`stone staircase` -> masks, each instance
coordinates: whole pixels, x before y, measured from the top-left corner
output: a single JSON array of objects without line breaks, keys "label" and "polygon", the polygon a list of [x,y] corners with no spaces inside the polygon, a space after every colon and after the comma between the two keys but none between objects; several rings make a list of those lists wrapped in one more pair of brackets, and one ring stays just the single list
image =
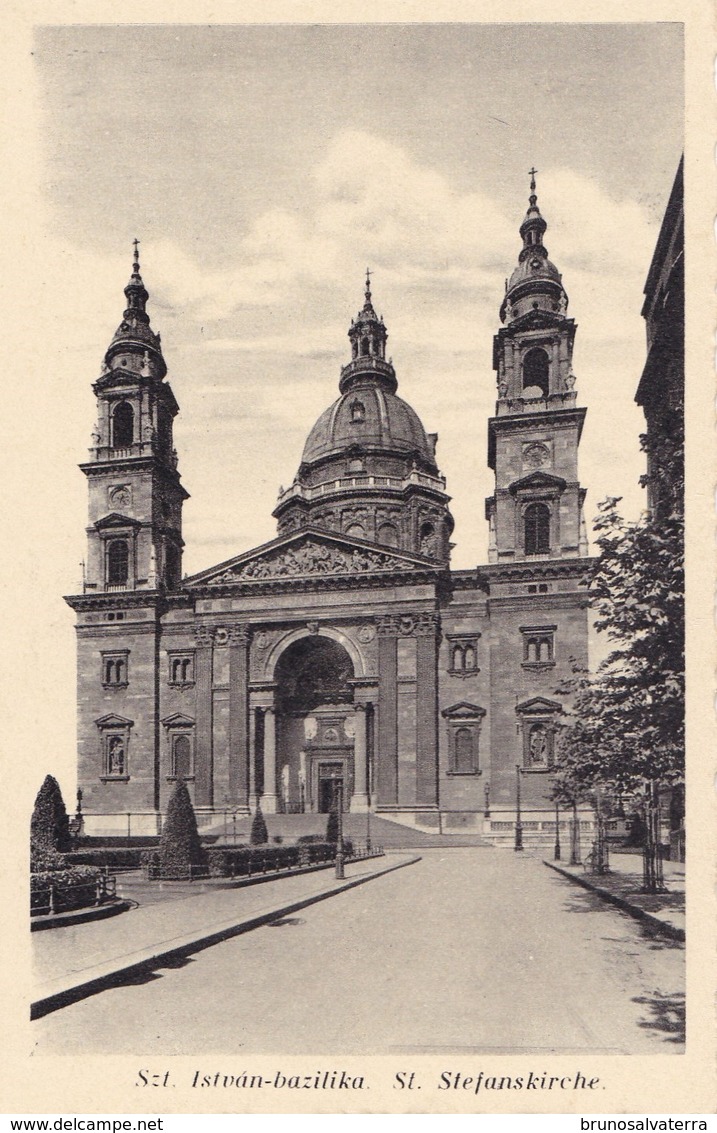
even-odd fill
[{"label": "stone staircase", "polygon": [[[370,819],[370,839],[374,846],[382,846],[386,849],[441,848],[479,846],[487,847],[491,844],[477,834],[462,833],[442,834],[426,832],[372,813]],[[324,835],[328,816],[323,814],[264,814],[270,841],[278,837],[287,843],[295,842],[299,837],[309,835]],[[366,843],[369,830],[369,823],[366,814],[344,814],[343,819],[344,836],[356,843]],[[223,820],[201,829],[202,834],[218,835],[217,845],[233,843],[234,829],[230,818],[227,823],[226,834]],[[251,826],[251,816],[238,816],[236,823],[236,842],[248,843]]]}]

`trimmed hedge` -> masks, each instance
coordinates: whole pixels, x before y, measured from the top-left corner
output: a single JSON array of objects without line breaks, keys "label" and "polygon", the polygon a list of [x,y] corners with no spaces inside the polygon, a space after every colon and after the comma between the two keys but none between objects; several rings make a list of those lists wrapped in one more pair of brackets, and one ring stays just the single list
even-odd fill
[{"label": "trimmed hedge", "polygon": [[36,796],[31,821],[31,845],[34,853],[40,853],[44,850],[55,850],[63,851],[71,849],[71,840],[69,830],[69,820],[59,784],[53,776],[48,774]]},{"label": "trimmed hedge", "polygon": [[198,832],[196,819],[185,780],[178,780],[168,803],[166,818],[159,846],[159,866],[161,877],[168,879],[183,879],[199,873],[206,869],[207,857]]},{"label": "trimmed hedge", "polygon": [[210,876],[219,877],[235,877],[248,876],[292,868],[299,868],[326,861],[332,861],[335,856],[335,846],[322,842],[289,846],[280,846],[270,845],[259,847],[250,846],[213,848],[208,852]]},{"label": "trimmed hedge", "polygon": [[54,889],[54,911],[61,912],[94,905],[97,897],[97,885],[101,875],[100,870],[87,866],[73,866],[65,869],[53,869],[34,872],[31,876],[31,915],[40,915],[49,911],[51,888]]},{"label": "trimmed hedge", "polygon": [[70,852],[64,855],[65,861],[70,865],[89,865],[103,868],[126,869],[136,869],[141,868],[143,851],[141,847],[99,847],[93,848],[88,848]]}]

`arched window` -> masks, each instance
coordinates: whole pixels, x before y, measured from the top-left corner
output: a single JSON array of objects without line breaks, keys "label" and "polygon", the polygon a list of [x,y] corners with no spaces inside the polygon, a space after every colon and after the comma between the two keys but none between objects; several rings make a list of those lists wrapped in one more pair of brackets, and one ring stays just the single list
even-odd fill
[{"label": "arched window", "polygon": [[378,542],[383,545],[397,548],[399,545],[399,538],[398,531],[395,526],[389,523],[384,523],[379,528],[377,534]]},{"label": "arched window", "polygon": [[107,585],[122,585],[127,583],[129,574],[129,552],[127,540],[113,540],[109,545],[107,553]]},{"label": "arched window", "polygon": [[546,351],[540,348],[536,348],[529,351],[526,355],[523,362],[523,391],[528,396],[547,397],[549,392],[549,360]]},{"label": "arched window", "polygon": [[361,349],[360,351],[362,356],[366,356],[369,355],[370,346],[368,337],[364,337],[361,341]]},{"label": "arched window", "polygon": [[472,645],[466,645],[465,649],[464,658],[465,670],[474,670],[476,667],[476,652]]},{"label": "arched window", "polygon": [[437,540],[434,525],[430,522],[424,522],[420,529],[420,552],[427,556],[435,556],[437,552]]},{"label": "arched window", "polygon": [[365,418],[365,406],[360,400],[354,400],[351,404],[350,408],[351,412],[351,418],[352,422],[362,422]]},{"label": "arched window", "polygon": [[524,520],[525,550],[526,555],[531,555],[548,553],[550,549],[550,511],[547,505],[540,503],[532,503],[525,509]]},{"label": "arched window", "polygon": [[179,779],[186,779],[192,775],[192,749],[191,740],[188,735],[182,734],[174,737],[173,750],[173,761],[172,772],[175,777]]},{"label": "arched window", "polygon": [[464,669],[464,656],[463,649],[458,645],[453,647],[452,662],[452,667],[453,671],[460,671]]},{"label": "arched window", "polygon": [[353,524],[347,527],[345,534],[351,537],[366,539],[366,533],[364,527],[359,524]]},{"label": "arched window", "polygon": [[134,438],[134,410],[129,402],[123,401],[118,404],[113,413],[113,448],[125,448],[132,445]]},{"label": "arched window", "polygon": [[455,737],[455,744],[454,767],[456,773],[472,773],[475,769],[474,760],[474,729],[467,727],[461,727],[456,730]]}]

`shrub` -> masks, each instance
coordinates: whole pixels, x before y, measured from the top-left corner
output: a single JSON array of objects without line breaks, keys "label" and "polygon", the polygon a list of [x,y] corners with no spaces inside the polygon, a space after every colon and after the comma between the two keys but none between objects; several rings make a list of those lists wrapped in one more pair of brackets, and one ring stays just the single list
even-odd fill
[{"label": "shrub", "polygon": [[320,834],[309,834],[300,836],[297,840],[297,845],[302,845],[314,843],[324,843],[325,841],[324,835]]},{"label": "shrub", "polygon": [[333,860],[336,850],[336,846],[322,841],[290,846],[267,845],[262,847],[248,846],[211,848],[208,853],[210,877],[235,877],[250,876],[281,869],[300,867]]},{"label": "shrub", "polygon": [[250,844],[253,846],[263,845],[268,843],[268,832],[265,820],[259,804],[257,807],[252,823],[250,837]]},{"label": "shrub", "polygon": [[158,851],[160,875],[168,880],[191,877],[192,870],[206,866],[207,857],[198,833],[196,819],[187,787],[183,780],[179,780],[169,800],[165,822]]},{"label": "shrub", "polygon": [[53,776],[48,773],[36,797],[31,820],[31,844],[34,853],[39,854],[48,850],[65,851],[71,849],[71,839],[69,829],[69,820],[59,784]]}]

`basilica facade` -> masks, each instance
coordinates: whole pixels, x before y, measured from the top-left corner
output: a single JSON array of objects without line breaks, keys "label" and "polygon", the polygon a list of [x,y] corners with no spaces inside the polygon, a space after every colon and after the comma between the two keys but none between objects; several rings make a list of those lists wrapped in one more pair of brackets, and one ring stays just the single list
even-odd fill
[{"label": "basilica facade", "polygon": [[351,812],[370,810],[433,830],[475,826],[498,840],[513,828],[518,790],[527,830],[548,827],[554,746],[564,700],[556,693],[575,662],[587,666],[588,549],[577,451],[586,410],[578,406],[571,360],[576,329],[560,273],[548,257],[533,180],[517,264],[506,284],[493,351],[497,388],[495,413],[488,423],[488,462],[496,481],[484,508],[490,532],[488,563],[466,570],[450,569],[453,521],[436,454],[436,439],[398,392],[397,374],[386,353],[387,329],[374,310],[368,275],[364,303],[348,330],[350,354],[341,372],[338,396],[310,430],[296,476],[276,502],[277,538],[191,577],[182,576],[182,505],[186,498],[173,441],[173,420],[179,409],[168,382],[159,335],[151,328],[137,255],[126,291],[126,308],[93,388],[99,413],[88,459],[81,465],[89,488],[88,549],[83,592],[66,598],[78,617],[78,777],[88,829],[121,827],[129,814],[153,831],[177,779],[187,780],[197,814],[208,824],[220,811],[324,812],[339,804]]}]

